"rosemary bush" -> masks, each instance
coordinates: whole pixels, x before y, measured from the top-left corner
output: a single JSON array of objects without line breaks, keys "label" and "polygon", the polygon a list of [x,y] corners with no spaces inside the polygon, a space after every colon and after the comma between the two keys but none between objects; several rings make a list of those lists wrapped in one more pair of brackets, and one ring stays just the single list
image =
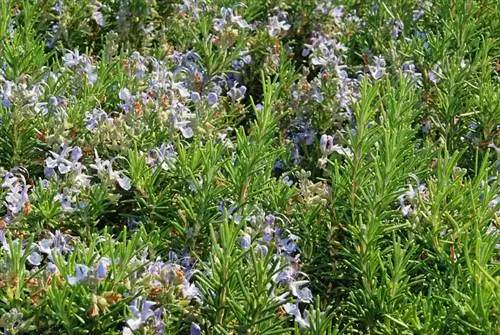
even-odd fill
[{"label": "rosemary bush", "polygon": [[0,0],[0,334],[318,334],[499,334],[499,174],[500,166],[499,3],[488,0],[425,1],[235,0]]}]

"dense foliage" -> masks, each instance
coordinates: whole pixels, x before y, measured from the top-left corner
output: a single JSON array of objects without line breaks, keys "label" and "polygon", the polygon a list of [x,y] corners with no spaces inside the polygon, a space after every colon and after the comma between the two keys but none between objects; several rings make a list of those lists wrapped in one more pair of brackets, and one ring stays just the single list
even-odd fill
[{"label": "dense foliage", "polygon": [[500,201],[498,174],[500,170],[499,4],[492,0],[417,1],[247,0],[1,0],[0,7],[0,333],[11,334],[498,334]]}]

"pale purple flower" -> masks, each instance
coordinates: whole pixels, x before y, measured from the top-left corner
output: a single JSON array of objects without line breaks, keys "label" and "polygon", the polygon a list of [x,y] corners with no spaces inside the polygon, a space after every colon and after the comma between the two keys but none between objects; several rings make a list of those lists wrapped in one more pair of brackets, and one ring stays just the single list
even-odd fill
[{"label": "pale purple flower", "polygon": [[4,176],[4,178],[3,182],[1,186],[3,188],[10,188],[14,186],[18,181],[18,178],[11,172],[6,172]]},{"label": "pale purple flower", "polygon": [[249,28],[251,26],[240,16],[234,15],[233,10],[229,8],[222,7],[220,11],[221,11],[222,18],[217,18],[213,20],[213,29],[216,31],[221,31],[226,28],[229,24],[236,24],[239,28],[246,29],[244,28]]},{"label": "pale purple flower", "polygon": [[175,164],[177,154],[173,145],[171,144],[162,143],[160,147],[158,148],[151,149],[148,154],[146,159],[148,164],[154,166],[155,168],[159,166],[165,171],[169,170],[171,165]]},{"label": "pale purple flower", "polygon": [[325,66],[331,63],[336,64],[338,63],[339,59],[335,53],[334,49],[329,47],[325,45],[323,45],[318,48],[318,51],[315,56],[311,58],[311,64],[314,65],[321,66]]},{"label": "pale purple flower", "polygon": [[77,162],[83,155],[83,153],[80,147],[76,146],[72,148],[71,153],[71,159],[73,162]]},{"label": "pale purple flower", "polygon": [[154,316],[154,312],[152,308],[156,303],[152,301],[147,300],[141,297],[137,297],[132,303],[129,307],[129,311],[133,314],[133,317],[127,320],[127,324],[131,330],[136,330],[140,328],[148,319]]},{"label": "pale purple flower", "polygon": [[28,200],[28,191],[29,185],[17,185],[10,188],[5,197],[5,203],[10,213],[14,215],[19,213],[24,207]]},{"label": "pale purple flower", "polygon": [[276,218],[273,214],[269,214],[265,216],[265,221],[267,225],[272,226],[274,223],[276,219]]},{"label": "pale purple flower", "polygon": [[55,46],[55,44],[57,41],[60,34],[60,28],[59,24],[55,23],[49,28],[49,31],[48,38],[45,43],[46,48],[51,49]]},{"label": "pale purple flower", "polygon": [[36,102],[33,108],[36,113],[44,116],[48,114],[49,111],[48,104],[47,102]]},{"label": "pale purple flower", "polygon": [[221,31],[225,28],[227,23],[225,18],[224,17],[222,18],[217,18],[213,19],[213,29],[216,31]]},{"label": "pale purple flower", "polygon": [[281,17],[277,16],[273,16],[269,18],[268,33],[271,37],[275,37],[280,35],[283,31],[287,31],[290,29],[291,25],[287,23],[285,15],[281,15]]},{"label": "pale purple flower", "polygon": [[340,6],[335,7],[331,10],[329,14],[334,20],[337,25],[341,24],[342,23],[342,19],[344,12],[344,6],[340,5]]},{"label": "pale purple flower", "polygon": [[163,335],[165,331],[165,328],[166,324],[163,320],[163,309],[164,308],[160,307],[154,311],[154,315],[153,326],[155,330],[155,334],[158,335]]},{"label": "pale purple flower", "polygon": [[185,278],[183,281],[183,288],[182,293],[183,291],[183,297],[185,297],[191,299],[199,299],[200,297],[200,293],[199,289],[194,285],[196,284],[191,283]]},{"label": "pale purple flower", "polygon": [[232,11],[231,9],[231,14],[230,18],[231,22],[237,25],[238,27],[243,29],[250,28],[250,25],[240,16],[233,15]]},{"label": "pale purple flower", "polygon": [[182,134],[184,138],[188,139],[192,137],[193,137],[194,133],[191,127],[189,126],[190,122],[191,121],[179,121],[174,123],[174,127],[181,131]]},{"label": "pale purple flower", "polygon": [[249,64],[252,62],[252,58],[250,54],[247,52],[243,52],[245,53],[241,54],[242,56],[241,61],[242,59],[243,63],[248,65]]},{"label": "pale purple flower", "polygon": [[48,157],[45,161],[46,165],[47,168],[52,169],[56,169],[56,167],[60,174],[66,174],[70,172],[73,165],[73,163],[66,158],[69,153],[71,149],[72,148],[66,147],[65,146],[60,154],[50,151],[52,157]]},{"label": "pale purple flower", "polygon": [[432,120],[429,119],[425,120],[422,124],[422,125],[421,129],[423,134],[428,134],[431,126],[431,121]]},{"label": "pale purple flower", "polygon": [[190,98],[192,101],[196,103],[196,102],[200,101],[201,98],[199,93],[197,92],[192,92]]},{"label": "pale purple flower", "polygon": [[235,83],[231,89],[227,92],[227,95],[232,98],[233,103],[235,102],[239,102],[244,98],[247,88],[244,86],[243,85],[239,87],[237,83]]},{"label": "pale purple flower", "polygon": [[182,0],[183,3],[179,5],[179,11],[185,13],[189,13],[191,14],[193,19],[198,20],[199,18],[199,12],[203,10],[203,8],[199,8],[199,4],[198,0]]},{"label": "pale purple flower", "polygon": [[240,245],[243,249],[247,249],[250,248],[251,244],[251,236],[249,234],[245,233],[240,239]]},{"label": "pale purple flower", "polygon": [[94,66],[89,58],[85,56],[82,61],[81,63],[81,67],[79,70],[79,72],[84,74],[87,78],[88,82],[92,85],[96,82],[98,78],[96,70],[96,67]]},{"label": "pale purple flower", "polygon": [[28,201],[28,190],[31,186],[26,184],[25,178],[21,175],[19,177],[15,176],[12,172],[6,172],[4,176],[3,182],[1,186],[7,190],[4,202],[9,212],[13,215],[20,213]]},{"label": "pale purple flower", "polygon": [[460,61],[459,66],[461,69],[465,69],[467,65],[467,64],[464,58],[463,57]]},{"label": "pale purple flower", "polygon": [[59,273],[59,269],[58,268],[54,263],[50,262],[47,265],[46,270],[47,272],[52,274]]},{"label": "pale purple flower", "polygon": [[110,161],[108,160],[104,160],[104,161],[100,158],[96,149],[94,151],[96,156],[94,162],[96,163],[88,165],[91,167],[91,168],[97,170],[98,173],[102,173],[106,171],[111,165]]},{"label": "pale purple flower", "polygon": [[7,241],[5,234],[5,230],[0,230],[0,243],[2,244],[2,248],[5,252],[6,250],[7,255],[10,255],[10,247],[8,242]]},{"label": "pale purple flower", "polygon": [[81,60],[81,57],[78,50],[76,48],[75,51],[68,51],[63,58],[64,60],[64,67],[68,68],[72,68],[78,66]]},{"label": "pale purple flower", "polygon": [[53,107],[57,107],[59,104],[58,98],[54,96],[51,96],[48,101],[50,105],[55,106]]},{"label": "pale purple flower", "polygon": [[268,253],[268,247],[264,245],[258,245],[255,250],[257,255],[262,256],[260,257],[265,257]]},{"label": "pale purple flower", "polygon": [[16,86],[16,84],[11,81],[6,80],[2,78],[3,82],[2,90],[0,90],[0,97],[2,98],[2,102],[3,104],[6,108],[10,108],[12,105],[12,100],[14,95],[13,90]]},{"label": "pale purple flower", "polygon": [[54,196],[54,201],[60,201],[61,203],[61,208],[63,212],[66,212],[71,213],[76,211],[76,206],[72,204],[73,200],[71,195],[66,193],[57,193],[55,197]]},{"label": "pale purple flower", "polygon": [[34,266],[38,266],[40,265],[42,261],[42,257],[38,252],[34,251],[28,256],[27,260],[30,264]]},{"label": "pale purple flower", "polygon": [[64,6],[64,4],[62,0],[56,0],[56,4],[52,7],[51,8],[52,11],[54,11],[59,14],[62,14]]},{"label": "pale purple flower", "polygon": [[382,78],[385,73],[386,69],[386,64],[384,58],[380,56],[374,56],[374,64],[373,66],[369,66],[369,70],[372,76],[375,80]]},{"label": "pale purple flower", "polygon": [[314,101],[318,103],[322,103],[324,99],[324,97],[322,93],[320,88],[316,86],[313,86],[310,93],[310,96]]},{"label": "pale purple flower", "polygon": [[402,205],[400,208],[401,212],[404,217],[409,217],[409,216],[413,211],[411,205]]},{"label": "pale purple flower", "polygon": [[138,51],[134,51],[131,55],[130,57],[132,61],[132,68],[135,69],[136,73],[135,74],[136,78],[141,79],[143,79],[147,68],[146,64],[147,60],[144,56],[141,55]]},{"label": "pale purple flower", "polygon": [[419,20],[424,16],[425,12],[423,9],[417,9],[413,11],[413,16],[412,18],[414,22]]},{"label": "pale purple flower", "polygon": [[72,251],[73,249],[69,243],[71,236],[60,233],[60,231],[56,231],[55,234],[49,232],[50,238],[42,239],[37,243],[37,247],[38,251],[42,253],[47,255],[50,260],[52,259],[52,253],[55,252],[63,254],[66,254]]},{"label": "pale purple flower", "polygon": [[201,335],[201,329],[199,325],[195,323],[192,323],[190,329],[190,335]]},{"label": "pale purple flower", "polygon": [[310,328],[310,324],[309,321],[302,317],[298,304],[286,303],[283,306],[283,307],[287,314],[288,314],[294,317],[295,321],[298,323],[301,328]]},{"label": "pale purple flower", "polygon": [[488,205],[490,208],[494,208],[498,207],[498,206],[500,203],[500,196],[498,196],[496,197],[489,202]]},{"label": "pale purple flower", "polygon": [[64,59],[64,67],[68,69],[72,69],[76,71],[85,75],[87,79],[90,84],[94,84],[97,80],[97,75],[95,66],[92,63],[89,57],[85,55],[80,55],[78,50],[73,51],[69,51],[65,54]]},{"label": "pale purple flower", "polygon": [[124,175],[125,174],[121,171],[115,171],[113,175],[115,180],[117,181],[120,187],[124,190],[129,191],[131,188],[131,179]]},{"label": "pale purple flower", "polygon": [[107,277],[108,267],[111,263],[111,260],[108,258],[104,257],[99,260],[98,265],[95,271],[96,277],[101,280],[105,279]]},{"label": "pale purple flower", "polygon": [[287,175],[283,177],[282,182],[283,184],[289,186],[290,188],[293,184],[293,180]]},{"label": "pale purple flower", "polygon": [[327,16],[329,12],[329,8],[331,7],[331,1],[330,1],[327,3],[323,2],[319,2],[313,12],[314,15],[320,15]]},{"label": "pale purple flower", "polygon": [[400,35],[404,30],[404,25],[402,21],[400,20],[396,20],[394,23],[394,25],[392,31],[392,39],[396,40],[397,39],[398,39]]},{"label": "pale purple flower", "polygon": [[210,92],[207,96],[207,101],[210,106],[212,106],[216,104],[218,100],[218,97],[216,93],[212,92]]},{"label": "pale purple flower", "polygon": [[92,17],[99,26],[103,27],[105,25],[104,18],[103,14],[99,11],[95,11],[92,13]]},{"label": "pale purple flower", "polygon": [[50,255],[52,251],[53,240],[51,239],[43,239],[38,242],[38,249],[39,251],[48,255]]},{"label": "pale purple flower", "polygon": [[121,88],[119,92],[119,97],[123,102],[119,104],[119,107],[123,109],[127,114],[133,106],[134,100],[135,100],[128,89],[129,88]]},{"label": "pale purple flower", "polygon": [[76,272],[76,276],[68,276],[68,282],[70,285],[74,285],[78,283],[80,283],[87,280],[89,275],[89,269],[86,265],[82,264],[76,264],[75,270]]},{"label": "pale purple flower", "polygon": [[428,76],[429,80],[435,84],[437,84],[441,79],[443,75],[443,73],[440,66],[440,61],[433,66],[432,70],[429,71]]},{"label": "pale purple flower", "polygon": [[409,76],[415,79],[421,76],[421,74],[416,70],[416,66],[411,62],[405,62],[404,64],[403,62],[402,69],[404,74]]},{"label": "pale purple flower", "polygon": [[95,129],[102,123],[108,119],[108,116],[106,112],[99,108],[95,108],[90,112],[86,112],[85,115],[86,128],[91,131]]},{"label": "pale purple flower", "polygon": [[102,176],[107,176],[110,180],[118,182],[119,186],[123,189],[127,191],[131,189],[131,180],[121,171],[114,171],[112,166],[112,162],[108,160],[102,160],[99,156],[97,150],[95,150],[95,159],[94,164],[88,165],[93,169],[97,170],[98,174]]},{"label": "pale purple flower", "polygon": [[320,150],[323,155],[328,155],[327,148],[328,144],[333,141],[333,137],[329,135],[323,134],[320,139]]},{"label": "pale purple flower", "polygon": [[276,234],[276,239],[278,243],[278,248],[282,251],[283,251],[288,254],[292,254],[299,249],[295,243],[299,240],[299,236],[290,233],[286,238],[282,239],[280,235],[282,231],[281,229],[277,229]]},{"label": "pale purple flower", "polygon": [[308,283],[308,281],[293,281],[289,284],[292,295],[293,295],[298,298],[298,302],[311,303],[313,298],[311,290],[308,287],[300,288],[304,285]]}]

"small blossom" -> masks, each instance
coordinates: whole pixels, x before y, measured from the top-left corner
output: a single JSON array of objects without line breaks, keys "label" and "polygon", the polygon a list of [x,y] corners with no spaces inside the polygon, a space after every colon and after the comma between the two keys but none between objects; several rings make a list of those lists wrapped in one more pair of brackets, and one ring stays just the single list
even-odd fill
[{"label": "small blossom", "polygon": [[90,112],[86,112],[85,115],[86,128],[90,131],[91,131],[95,130],[98,126],[108,119],[108,116],[106,112],[99,108],[95,108]]},{"label": "small blossom", "polygon": [[148,319],[154,316],[154,312],[152,308],[156,303],[152,301],[147,300],[144,298],[140,297],[135,299],[129,307],[129,311],[133,314],[133,317],[127,320],[127,324],[131,330],[136,330],[140,328]]},{"label": "small blossom", "polygon": [[104,279],[107,277],[108,266],[111,264],[111,260],[108,258],[104,257],[99,260],[98,265],[95,272],[96,276],[99,280],[103,280]]},{"label": "small blossom", "polygon": [[235,102],[239,102],[244,98],[247,88],[244,86],[237,87],[237,83],[235,83],[233,87],[228,91],[227,95],[232,98],[232,101]]},{"label": "small blossom", "polygon": [[103,27],[105,25],[104,18],[103,14],[99,11],[95,11],[92,13],[92,17],[99,26]]},{"label": "small blossom", "polygon": [[216,93],[212,92],[210,92],[207,96],[207,101],[210,106],[212,106],[216,104],[218,100],[218,97]]},{"label": "small blossom", "polygon": [[249,234],[245,233],[240,239],[240,245],[243,249],[247,249],[250,248],[251,244],[251,236]]},{"label": "small blossom", "polygon": [[414,22],[419,20],[424,16],[425,12],[425,11],[421,9],[418,9],[413,11],[413,16],[412,18]]},{"label": "small blossom", "polygon": [[428,76],[429,80],[435,84],[436,84],[440,81],[443,74],[443,73],[440,67],[440,62],[437,62],[433,67],[431,71],[429,71]]},{"label": "small blossom", "polygon": [[275,37],[280,35],[283,31],[287,31],[290,29],[291,25],[287,23],[285,18],[281,18],[278,16],[273,16],[269,18],[269,23],[268,32],[271,37]]},{"label": "small blossom", "polygon": [[201,335],[201,329],[199,325],[195,323],[192,323],[190,329],[190,335]]},{"label": "small blossom", "polygon": [[327,147],[329,142],[333,141],[333,138],[329,135],[324,134],[321,136],[320,143],[320,150],[323,155],[327,155]]},{"label": "small blossom", "polygon": [[298,302],[311,303],[313,298],[312,293],[310,289],[306,287],[304,289],[300,287],[308,283],[308,281],[294,281],[289,284],[291,291],[291,292],[294,296],[298,298]]},{"label": "small blossom", "polygon": [[89,275],[89,269],[86,265],[82,264],[77,264],[76,267],[76,276],[69,276],[68,279],[68,283],[71,285],[76,285],[74,284],[80,283],[87,280]]},{"label": "small blossom", "polygon": [[374,59],[374,64],[373,66],[369,66],[369,70],[373,78],[376,80],[380,79],[385,73],[386,67],[385,69],[386,64],[384,58],[379,56],[380,57],[375,56]]},{"label": "small blossom", "polygon": [[122,189],[128,191],[131,189],[131,180],[120,171],[116,172],[115,173],[115,178]]},{"label": "small blossom", "polygon": [[33,252],[28,256],[27,260],[31,265],[38,266],[41,264],[42,260],[42,256],[37,252]]},{"label": "small blossom", "polygon": [[392,39],[394,39],[394,40],[398,39],[400,35],[404,30],[404,25],[402,21],[398,20],[397,19],[394,23],[394,25],[392,31]]},{"label": "small blossom", "polygon": [[295,321],[298,323],[301,328],[310,328],[310,324],[308,320],[304,319],[301,314],[298,304],[287,303],[283,305],[283,307],[287,314],[288,314],[294,317]]},{"label": "small blossom", "polygon": [[190,98],[192,101],[196,103],[196,102],[200,101],[201,98],[199,93],[197,92],[192,92]]},{"label": "small blossom", "polygon": [[200,292],[196,285],[191,283],[186,279],[184,279],[182,285],[183,285],[183,289],[182,291],[183,295],[185,298],[194,299],[199,299],[200,295]]},{"label": "small blossom", "polygon": [[335,7],[330,11],[329,15],[333,18],[334,18],[335,23],[338,25],[342,23],[342,19],[344,12],[344,6],[340,5],[340,6]]},{"label": "small blossom", "polygon": [[121,88],[119,92],[119,99],[123,101],[119,106],[127,113],[130,111],[133,106],[134,101],[134,97],[133,97],[128,89],[129,88]]}]

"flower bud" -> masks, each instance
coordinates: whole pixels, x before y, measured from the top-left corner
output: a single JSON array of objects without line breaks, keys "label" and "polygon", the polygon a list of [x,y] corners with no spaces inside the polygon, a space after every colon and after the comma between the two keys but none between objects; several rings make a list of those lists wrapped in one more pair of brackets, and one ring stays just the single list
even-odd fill
[{"label": "flower bud", "polygon": [[327,155],[327,149],[328,139],[328,135],[324,134],[321,136],[320,143],[320,150],[323,155]]}]

